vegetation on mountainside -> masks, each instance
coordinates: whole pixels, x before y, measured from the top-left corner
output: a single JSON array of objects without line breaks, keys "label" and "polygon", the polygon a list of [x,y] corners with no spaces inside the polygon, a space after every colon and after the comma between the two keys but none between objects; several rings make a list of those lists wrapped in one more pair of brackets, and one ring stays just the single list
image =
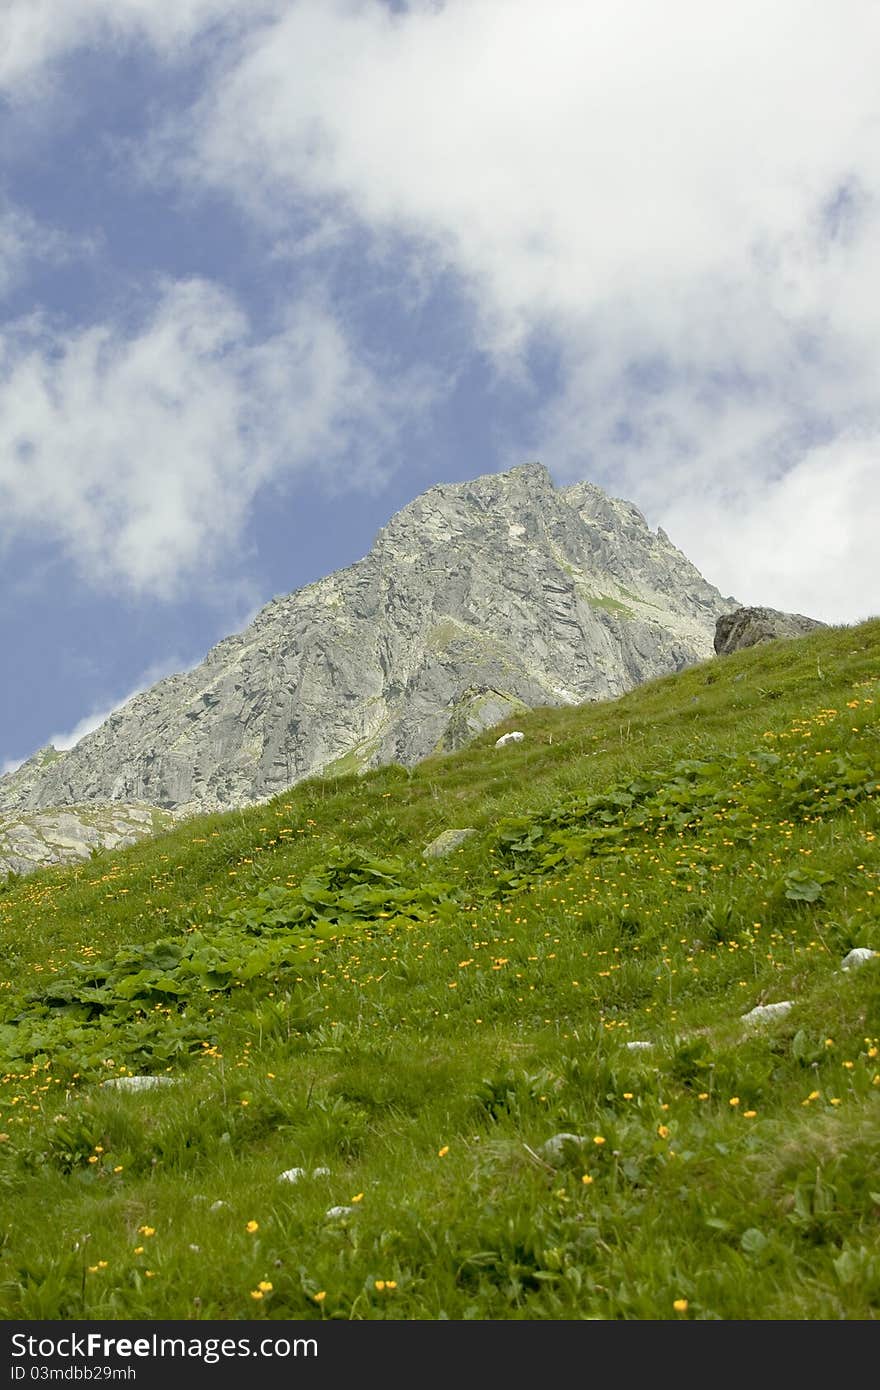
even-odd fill
[{"label": "vegetation on mountainside", "polygon": [[[606,703],[516,715],[526,740],[496,751],[497,728],[457,754],[359,776],[317,778],[258,808],[196,819],[130,849],[0,885],[0,1195],[0,1310],[6,1319],[582,1319],[874,1319],[880,1306],[880,956],[842,972],[852,947],[880,950],[880,620],[715,659]],[[444,828],[477,827],[448,859],[423,861],[420,849]],[[134,1073],[177,1082],[134,1093],[102,1083]],[[754,1006],[788,1000],[792,1008],[755,1026],[742,1019]]]}]

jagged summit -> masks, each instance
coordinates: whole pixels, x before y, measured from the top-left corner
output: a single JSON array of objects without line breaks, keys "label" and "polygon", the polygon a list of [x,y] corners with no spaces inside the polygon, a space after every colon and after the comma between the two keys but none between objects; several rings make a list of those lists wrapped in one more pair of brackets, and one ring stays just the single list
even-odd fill
[{"label": "jagged summit", "polygon": [[0,811],[133,800],[185,812],[229,807],[268,797],[319,771],[347,772],[392,761],[410,766],[433,751],[451,749],[523,706],[575,703],[617,695],[643,681],[712,655],[716,617],[738,605],[709,584],[661,531],[653,532],[638,509],[586,481],[558,489],[543,464],[531,463],[466,482],[433,486],[392,517],[362,560],[266,605],[246,630],[221,641],[194,670],[167,678],[131,700],[67,753],[43,750],[0,781]]}]

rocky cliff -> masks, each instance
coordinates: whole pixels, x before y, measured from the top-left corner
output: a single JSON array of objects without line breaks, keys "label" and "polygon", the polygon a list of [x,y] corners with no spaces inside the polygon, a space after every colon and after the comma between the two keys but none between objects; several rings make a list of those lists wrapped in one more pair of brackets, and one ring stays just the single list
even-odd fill
[{"label": "rocky cliff", "polygon": [[0,808],[8,811],[99,802],[144,802],[179,812],[224,808],[271,796],[313,773],[350,771],[393,761],[410,766],[432,752],[452,749],[519,708],[603,699],[712,655],[717,615],[738,606],[709,585],[662,531],[653,532],[637,509],[586,482],[558,490],[543,465],[528,464],[503,473],[430,489],[391,519],[363,560],[267,605],[245,631],[222,641],[190,672],[168,678],[131,700],[66,754],[46,749],[0,781]]}]

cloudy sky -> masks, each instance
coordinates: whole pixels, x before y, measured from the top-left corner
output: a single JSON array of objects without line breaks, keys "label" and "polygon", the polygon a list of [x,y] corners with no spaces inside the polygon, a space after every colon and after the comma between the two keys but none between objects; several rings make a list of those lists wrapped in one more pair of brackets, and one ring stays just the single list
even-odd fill
[{"label": "cloudy sky", "polygon": [[585,478],[637,504],[725,594],[844,623],[880,612],[880,94],[880,5],[862,0],[365,0],[1,0],[0,38],[0,768],[49,742],[68,743],[134,690],[193,663],[267,601],[361,557],[390,515],[427,487],[541,459],[559,484]]}]

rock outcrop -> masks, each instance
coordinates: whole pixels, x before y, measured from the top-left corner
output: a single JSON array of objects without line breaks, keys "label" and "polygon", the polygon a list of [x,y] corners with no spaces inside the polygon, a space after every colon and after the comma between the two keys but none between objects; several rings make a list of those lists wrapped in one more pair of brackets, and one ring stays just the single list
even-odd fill
[{"label": "rock outcrop", "polygon": [[764,607],[741,607],[732,612],[722,614],[717,620],[714,642],[714,649],[717,655],[726,655],[767,641],[799,637],[828,625],[817,620],[798,614],[791,614]]},{"label": "rock outcrop", "polygon": [[716,618],[736,604],[708,583],[662,531],[653,532],[637,508],[586,482],[557,490],[543,465],[529,464],[467,483],[433,487],[392,518],[363,560],[267,605],[246,630],[219,643],[199,666],[140,693],[66,753],[43,750],[20,769],[0,779],[0,811],[97,802],[145,802],[186,813],[231,807],[269,797],[311,775],[349,772],[390,762],[411,766],[429,754],[453,748],[524,707],[571,704],[607,698],[711,656]]},{"label": "rock outcrop", "polygon": [[0,878],[13,874],[24,875],[54,863],[70,863],[89,858],[93,853],[104,849],[111,850],[132,844],[173,824],[173,815],[148,805],[94,805],[33,812],[0,813]]},{"label": "rock outcrop", "polygon": [[422,850],[422,858],[433,858],[442,857],[456,850],[469,838],[476,833],[476,829],[472,827],[465,828],[451,828],[442,832]]}]

